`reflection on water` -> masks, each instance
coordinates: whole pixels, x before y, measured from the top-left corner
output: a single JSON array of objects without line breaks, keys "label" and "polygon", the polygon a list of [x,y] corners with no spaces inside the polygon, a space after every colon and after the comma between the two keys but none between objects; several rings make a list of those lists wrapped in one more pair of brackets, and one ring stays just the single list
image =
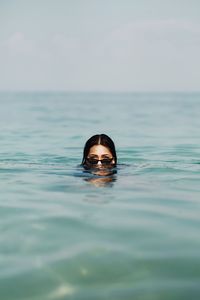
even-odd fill
[{"label": "reflection on water", "polygon": [[85,181],[90,183],[97,187],[112,187],[117,178],[116,177],[116,173],[117,173],[116,169],[104,168],[93,168],[86,171],[90,176],[86,178],[84,178]]}]

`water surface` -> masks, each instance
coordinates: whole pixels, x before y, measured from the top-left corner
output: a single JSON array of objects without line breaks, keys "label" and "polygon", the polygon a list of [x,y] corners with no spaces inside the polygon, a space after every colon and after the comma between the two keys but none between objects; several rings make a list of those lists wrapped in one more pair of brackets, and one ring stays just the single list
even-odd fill
[{"label": "water surface", "polygon": [[[0,298],[4,300],[24,300],[71,299],[75,300],[130,299],[150,300],[161,299],[198,299],[200,295],[200,147],[199,137],[200,119],[200,94],[170,93],[166,94],[59,93],[0,93],[0,191]],[[113,179],[107,181],[83,172],[79,165],[82,159],[82,152],[85,141],[92,135],[98,133],[105,133],[111,136],[116,143],[119,165]]]}]

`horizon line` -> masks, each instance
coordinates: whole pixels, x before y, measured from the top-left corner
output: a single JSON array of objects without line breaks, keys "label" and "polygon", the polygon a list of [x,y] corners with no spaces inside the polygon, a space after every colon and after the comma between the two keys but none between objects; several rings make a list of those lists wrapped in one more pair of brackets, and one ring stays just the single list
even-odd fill
[{"label": "horizon line", "polygon": [[200,93],[200,90],[174,90],[164,91],[166,90],[161,91],[157,90],[151,91],[139,91],[134,90],[130,91],[120,90],[122,91],[112,90],[107,90],[109,91],[103,90],[58,90],[47,90],[43,89],[25,90],[21,90],[15,89],[17,90],[0,90],[0,93],[97,93],[101,94],[109,93],[117,94],[115,93],[132,94],[147,94],[153,93],[151,94],[157,93],[157,94],[161,93],[165,94],[178,93]]}]

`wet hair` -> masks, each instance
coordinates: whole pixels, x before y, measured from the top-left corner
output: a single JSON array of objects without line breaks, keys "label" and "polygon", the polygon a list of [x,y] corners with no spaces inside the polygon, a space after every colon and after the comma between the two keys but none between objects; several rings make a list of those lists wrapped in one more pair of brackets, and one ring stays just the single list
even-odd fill
[{"label": "wet hair", "polygon": [[86,164],[86,160],[90,150],[90,148],[94,146],[95,145],[100,145],[104,146],[109,149],[115,161],[115,166],[117,163],[117,159],[115,147],[114,143],[110,137],[105,134],[96,134],[98,135],[94,135],[90,138],[89,138],[85,144],[83,152],[82,166]]}]

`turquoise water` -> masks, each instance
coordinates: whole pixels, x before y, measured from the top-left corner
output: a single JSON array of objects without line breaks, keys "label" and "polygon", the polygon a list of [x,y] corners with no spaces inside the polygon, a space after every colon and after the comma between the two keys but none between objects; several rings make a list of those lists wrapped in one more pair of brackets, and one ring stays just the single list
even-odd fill
[{"label": "turquoise water", "polygon": [[[200,94],[169,94],[56,93],[0,93],[0,192],[0,300],[43,300],[52,299],[95,300],[138,299],[143,300],[198,299],[200,295],[200,135]],[[119,161],[117,173],[109,181],[83,172],[79,165],[82,159],[82,152],[85,141],[92,135],[98,133],[105,133],[111,136],[115,142]]]}]

